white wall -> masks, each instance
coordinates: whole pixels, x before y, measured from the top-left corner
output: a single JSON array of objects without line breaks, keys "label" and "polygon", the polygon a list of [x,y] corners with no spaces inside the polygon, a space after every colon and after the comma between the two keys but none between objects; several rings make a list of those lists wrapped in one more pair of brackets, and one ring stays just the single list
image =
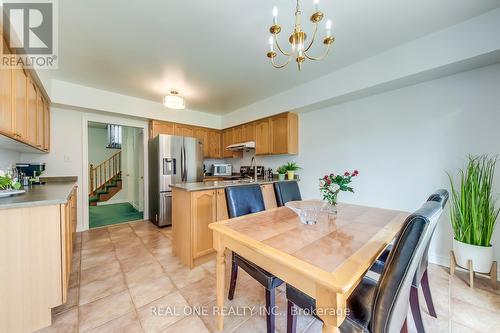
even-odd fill
[{"label": "white wall", "polygon": [[[360,175],[354,182],[355,194],[340,194],[340,201],[411,211],[417,209],[432,191],[441,188],[450,189],[445,171],[455,174],[465,161],[467,154],[491,153],[497,155],[500,151],[500,64],[498,64],[362,99],[299,115],[299,139],[300,151],[299,156],[261,157],[259,165],[274,166],[289,160],[295,160],[302,166],[300,187],[304,198],[319,198],[318,178],[327,173],[359,169]],[[430,252],[431,261],[448,265],[448,253],[451,248],[452,233],[448,218],[448,209],[435,234]],[[496,260],[500,261],[500,227],[497,226],[494,238]],[[495,191],[500,194],[500,165],[496,173]]]},{"label": "white wall", "polygon": [[83,173],[87,172],[87,168],[83,169],[82,164],[82,149],[83,145],[82,134],[82,123],[84,113],[70,110],[55,108],[51,108],[51,118],[50,116],[51,126],[50,141],[51,145],[49,154],[33,154],[21,153],[21,160],[28,162],[46,162],[46,169],[44,176],[78,176],[78,203],[77,207],[78,221],[78,230],[82,230],[83,204],[88,205],[88,201],[82,200],[82,193],[83,186],[89,187],[82,183]]},{"label": "white wall", "polygon": [[88,129],[88,151],[89,163],[94,165],[98,165],[106,160],[118,152],[119,152],[119,149],[114,149],[106,148],[108,144],[108,140],[107,129],[90,127]]}]

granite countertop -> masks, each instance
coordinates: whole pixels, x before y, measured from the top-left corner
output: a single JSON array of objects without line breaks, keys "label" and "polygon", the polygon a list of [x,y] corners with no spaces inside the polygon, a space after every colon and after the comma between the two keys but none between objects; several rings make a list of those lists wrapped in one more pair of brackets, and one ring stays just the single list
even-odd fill
[{"label": "granite countertop", "polygon": [[[269,184],[280,181],[276,179],[270,180],[257,179],[257,182],[239,181],[237,180],[233,181],[227,180],[229,181],[214,181],[198,182],[186,183],[174,184],[170,185],[170,187],[179,189],[184,190],[189,192],[224,188],[230,186],[241,186],[251,184]],[[299,181],[297,179],[292,181]],[[288,179],[284,181],[289,181]]]},{"label": "granite countertop", "polygon": [[43,185],[34,185],[31,187],[26,189],[26,193],[21,194],[8,197],[0,198],[0,209],[27,208],[37,206],[45,206],[63,204],[67,202],[72,190],[76,184],[77,180],[77,177],[50,177],[46,177],[42,179],[47,183]]}]

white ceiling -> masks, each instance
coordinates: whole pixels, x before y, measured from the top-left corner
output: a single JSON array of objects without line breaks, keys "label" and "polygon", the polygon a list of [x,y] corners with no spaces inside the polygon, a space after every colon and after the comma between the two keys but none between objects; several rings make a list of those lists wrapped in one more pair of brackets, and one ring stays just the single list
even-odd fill
[{"label": "white ceiling", "polygon": [[[337,40],[332,51],[326,60],[305,64],[302,72],[298,72],[295,65],[280,70],[272,68],[265,55],[268,49],[268,28],[271,23],[271,9],[275,3],[279,9],[279,21],[283,28],[281,39],[283,45],[292,27],[295,2],[291,0],[255,0],[251,1],[219,0],[206,1],[184,0],[125,1],[121,0],[59,0],[59,70],[53,71],[53,78],[160,102],[170,88],[177,88],[186,98],[188,108],[218,114],[223,114],[286,90],[406,42],[480,14],[500,6],[500,0],[463,1],[449,0],[415,0],[411,1],[391,0],[320,0],[320,8],[333,22],[333,33]],[[312,0],[301,1],[303,12],[303,29],[312,31],[308,19],[312,9]]]}]

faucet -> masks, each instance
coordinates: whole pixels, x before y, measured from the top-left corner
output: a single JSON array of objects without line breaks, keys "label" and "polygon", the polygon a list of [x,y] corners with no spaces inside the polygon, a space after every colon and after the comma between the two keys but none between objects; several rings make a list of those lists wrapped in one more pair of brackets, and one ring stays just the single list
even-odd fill
[{"label": "faucet", "polygon": [[257,182],[257,165],[256,161],[255,156],[253,156],[250,163],[250,169],[251,169],[253,165],[254,167],[254,182]]}]

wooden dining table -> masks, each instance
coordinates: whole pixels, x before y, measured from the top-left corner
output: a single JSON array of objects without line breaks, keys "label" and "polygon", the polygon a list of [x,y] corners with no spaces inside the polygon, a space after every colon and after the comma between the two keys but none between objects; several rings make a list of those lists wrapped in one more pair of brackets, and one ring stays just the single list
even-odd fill
[{"label": "wooden dining table", "polygon": [[[216,252],[216,285],[217,307],[223,310],[225,297],[225,250],[229,249],[292,285],[316,300],[317,313],[323,322],[323,332],[339,332],[339,328],[346,317],[346,301],[372,264],[397,234],[409,213],[400,211],[348,204],[339,204],[336,218],[324,213],[319,217],[317,223],[312,225],[303,224],[297,214],[287,207],[280,207],[210,224],[209,228],[213,230],[214,246]],[[223,311],[217,311],[217,330],[223,330]]]}]

